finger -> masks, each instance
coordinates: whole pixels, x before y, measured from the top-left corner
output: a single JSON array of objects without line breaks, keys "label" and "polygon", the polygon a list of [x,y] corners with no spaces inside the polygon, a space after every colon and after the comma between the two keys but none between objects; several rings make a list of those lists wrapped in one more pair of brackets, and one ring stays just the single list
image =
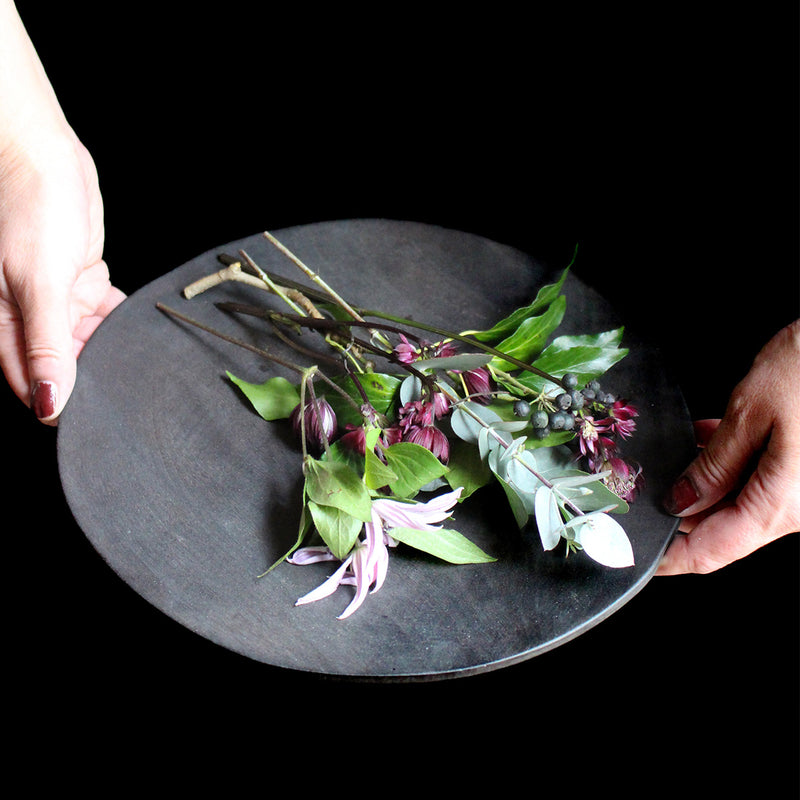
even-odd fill
[{"label": "finger", "polygon": [[68,292],[58,285],[39,283],[34,289],[19,299],[25,342],[25,362],[28,374],[29,404],[39,420],[52,425],[57,419],[74,386],[76,370],[76,359],[74,354]]},{"label": "finger", "polygon": [[755,455],[765,442],[773,422],[773,417],[759,409],[754,413],[754,405],[748,401],[743,384],[734,391],[724,417],[715,427],[712,421],[701,425],[699,433],[702,438],[713,430],[704,448],[670,489],[663,505],[668,512],[677,516],[690,516],[713,506],[721,500],[736,487],[742,474]]},{"label": "finger", "polygon": [[708,573],[749,555],[761,547],[788,533],[796,531],[800,528],[800,513],[798,509],[800,501],[800,468],[792,457],[793,437],[782,428],[777,428],[752,475],[734,501],[727,499],[711,513],[701,512],[685,519],[688,534],[678,536],[673,540],[657,570],[656,575],[669,575],[687,573]]},{"label": "finger", "polygon": [[707,446],[713,434],[719,426],[721,419],[705,419],[694,421],[693,426],[697,447],[702,448]]},{"label": "finger", "polygon": [[79,355],[86,343],[106,317],[126,298],[125,294],[114,287],[110,287],[109,291],[93,314],[86,316],[79,321],[73,332],[74,354]]}]

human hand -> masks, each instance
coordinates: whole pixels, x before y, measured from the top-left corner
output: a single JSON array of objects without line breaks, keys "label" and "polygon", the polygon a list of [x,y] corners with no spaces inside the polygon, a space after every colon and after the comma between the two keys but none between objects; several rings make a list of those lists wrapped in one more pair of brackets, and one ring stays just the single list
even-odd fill
[{"label": "human hand", "polygon": [[[779,331],[760,352],[747,375],[735,388],[722,420],[706,420],[697,424],[698,443],[703,449],[673,486],[665,503],[667,511],[682,518],[679,533],[670,545],[657,570],[656,575],[711,572],[744,557],[777,538],[800,530],[800,355],[800,320]],[[754,467],[752,474],[747,475],[748,467]]]},{"label": "human hand", "polygon": [[13,392],[32,407],[39,419],[54,424],[74,387],[77,355],[99,323],[125,296],[111,285],[103,255],[104,237],[103,208],[94,162],[66,121],[11,3],[0,4],[0,28],[3,37],[0,58],[0,264],[0,366]]}]

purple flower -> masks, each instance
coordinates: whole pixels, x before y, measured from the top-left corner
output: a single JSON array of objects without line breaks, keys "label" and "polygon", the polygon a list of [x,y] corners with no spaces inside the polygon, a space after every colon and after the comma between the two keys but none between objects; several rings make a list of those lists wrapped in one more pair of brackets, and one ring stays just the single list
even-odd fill
[{"label": "purple flower", "polygon": [[417,444],[429,450],[446,465],[449,459],[449,441],[444,433],[434,426],[434,422],[436,414],[436,404],[419,400],[406,402],[398,411],[398,420],[395,428],[399,431],[402,441]]},{"label": "purple flower", "polygon": [[[437,529],[434,525],[450,516],[462,490],[458,489],[436,497],[426,503],[397,501],[388,499],[374,500],[372,504],[372,521],[364,524],[364,535],[332,575],[319,586],[296,601],[296,605],[302,605],[317,601],[334,593],[340,585],[355,585],[355,595],[338,619],[345,619],[357,610],[368,595],[377,592],[384,583],[388,570],[389,548],[398,544],[390,535],[393,527],[403,527],[428,531]],[[337,560],[326,546],[312,546],[298,549],[288,560],[290,564],[300,565]]]},{"label": "purple flower", "polygon": [[489,372],[485,368],[481,367],[468,371],[462,372],[461,376],[470,399],[479,404],[487,404],[491,401],[492,383]]},{"label": "purple flower", "polygon": [[632,435],[636,428],[636,424],[635,419],[638,415],[638,409],[633,405],[624,400],[617,400],[611,407],[609,417],[604,421],[608,426],[611,432],[617,434],[623,438],[627,438]]},{"label": "purple flower", "polygon": [[588,415],[583,417],[578,430],[578,438],[581,454],[591,459],[601,458],[606,450],[614,451],[615,445],[612,439],[605,435],[610,431],[609,420],[598,421]]},{"label": "purple flower", "polygon": [[457,348],[453,342],[441,342],[435,343],[425,342],[421,342],[419,347],[412,344],[405,335],[399,334],[400,342],[393,350],[395,356],[399,362],[408,364],[420,359],[439,358],[452,356],[457,352]]},{"label": "purple flower", "polygon": [[641,466],[637,464],[628,462],[620,457],[612,456],[603,463],[601,471],[610,470],[610,474],[602,480],[617,496],[628,502],[634,502],[644,483],[644,479]]},{"label": "purple flower", "polygon": [[318,451],[323,449],[326,441],[330,441],[337,430],[337,419],[333,409],[323,396],[309,401],[305,405],[304,415],[301,415],[301,408],[299,404],[295,407],[290,416],[290,420],[296,433],[300,436],[304,425],[306,439],[309,445]]},{"label": "purple flower", "polygon": [[408,364],[414,361],[418,358],[419,352],[415,346],[409,342],[405,335],[400,334],[401,343],[395,346],[394,350],[394,354],[398,361],[405,364]]},{"label": "purple flower", "polygon": [[432,452],[442,463],[447,464],[449,459],[449,441],[444,433],[433,425],[417,426],[410,429],[408,433],[404,436],[404,441],[410,442],[419,445]]}]

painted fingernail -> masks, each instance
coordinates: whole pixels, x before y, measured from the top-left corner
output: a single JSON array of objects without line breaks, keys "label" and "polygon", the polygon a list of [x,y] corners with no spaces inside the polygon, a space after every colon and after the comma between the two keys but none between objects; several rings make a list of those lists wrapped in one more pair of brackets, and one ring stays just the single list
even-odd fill
[{"label": "painted fingernail", "polygon": [[669,514],[678,515],[694,504],[700,498],[694,486],[687,476],[681,476],[671,488],[664,500],[664,508]]},{"label": "painted fingernail", "polygon": [[34,387],[31,398],[31,407],[37,418],[41,420],[46,420],[53,417],[56,412],[56,385],[50,381],[40,381]]}]

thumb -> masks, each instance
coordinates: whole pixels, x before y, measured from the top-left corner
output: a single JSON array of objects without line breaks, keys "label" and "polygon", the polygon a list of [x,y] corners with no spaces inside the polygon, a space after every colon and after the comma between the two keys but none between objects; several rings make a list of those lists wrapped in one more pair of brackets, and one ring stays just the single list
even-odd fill
[{"label": "thumb", "polygon": [[73,389],[76,377],[76,364],[69,311],[69,302],[66,292],[51,284],[40,288],[27,303],[20,303],[20,309],[22,313],[31,407],[38,419],[49,424],[55,423]]},{"label": "thumb", "polygon": [[[682,517],[690,516],[714,506],[741,483],[753,458],[767,440],[772,421],[767,415],[750,413],[752,405],[743,401],[742,395],[735,392],[723,418],[717,426],[713,420],[706,421],[697,429],[699,445],[703,448],[698,455],[671,487],[664,501],[665,510],[671,514]],[[703,443],[704,434],[711,436]]]}]

